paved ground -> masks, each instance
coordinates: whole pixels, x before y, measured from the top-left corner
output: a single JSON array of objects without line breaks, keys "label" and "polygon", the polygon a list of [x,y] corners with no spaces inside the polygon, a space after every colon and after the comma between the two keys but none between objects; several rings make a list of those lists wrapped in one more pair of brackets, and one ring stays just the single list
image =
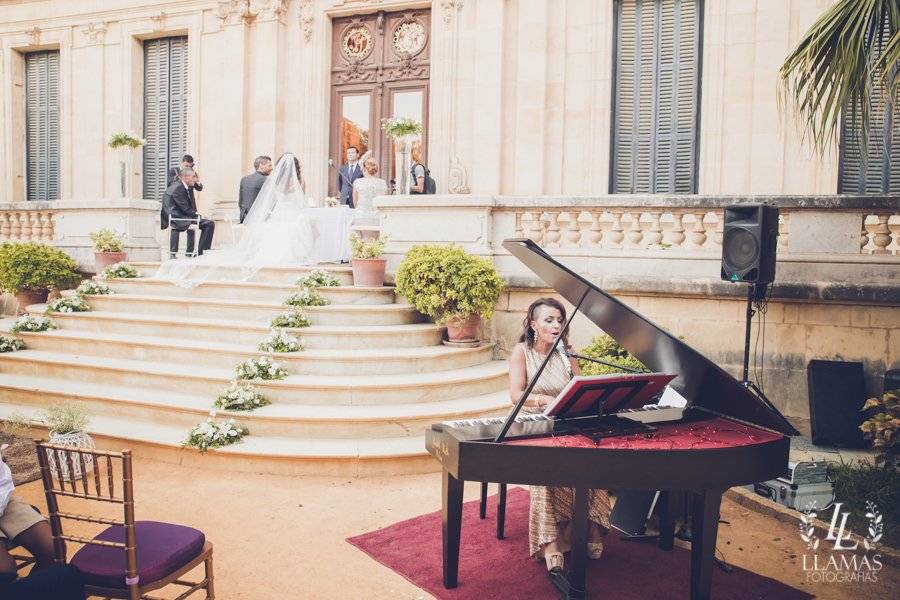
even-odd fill
[{"label": "paved ground", "polygon": [[[440,508],[440,480],[438,474],[364,479],[294,478],[270,475],[232,474],[187,468],[146,460],[136,460],[137,515],[139,519],[169,520],[203,529],[214,544],[218,598],[222,600],[349,599],[428,599],[428,595],[346,543],[345,538]],[[729,562],[830,599],[881,599],[891,597],[900,583],[898,570],[882,571],[878,583],[806,585],[800,562],[804,547],[795,526],[764,517],[727,500],[723,503],[722,518],[731,523],[720,527],[719,548]],[[21,486],[17,492],[29,502],[45,506],[39,481]],[[469,485],[468,496],[477,495],[477,486]]]}]

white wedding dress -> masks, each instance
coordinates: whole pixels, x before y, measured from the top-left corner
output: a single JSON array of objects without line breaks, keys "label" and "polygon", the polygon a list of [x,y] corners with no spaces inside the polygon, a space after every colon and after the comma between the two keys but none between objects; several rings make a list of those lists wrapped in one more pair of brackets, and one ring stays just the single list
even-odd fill
[{"label": "white wedding dress", "polygon": [[170,260],[162,263],[154,277],[169,280],[182,287],[193,287],[203,282],[212,280],[243,281],[250,280],[262,267],[307,265],[316,263],[315,251],[316,235],[312,222],[306,211],[306,200],[297,177],[293,154],[285,154],[278,162],[264,184],[245,219],[241,239],[237,244],[209,251],[198,257]]}]

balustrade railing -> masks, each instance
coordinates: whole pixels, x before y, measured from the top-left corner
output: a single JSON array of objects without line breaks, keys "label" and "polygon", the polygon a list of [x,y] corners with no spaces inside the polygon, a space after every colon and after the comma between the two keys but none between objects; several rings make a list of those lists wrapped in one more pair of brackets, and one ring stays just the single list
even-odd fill
[{"label": "balustrade railing", "polygon": [[8,210],[0,209],[0,241],[27,241],[48,242],[54,239],[54,210],[35,208],[37,209]]}]

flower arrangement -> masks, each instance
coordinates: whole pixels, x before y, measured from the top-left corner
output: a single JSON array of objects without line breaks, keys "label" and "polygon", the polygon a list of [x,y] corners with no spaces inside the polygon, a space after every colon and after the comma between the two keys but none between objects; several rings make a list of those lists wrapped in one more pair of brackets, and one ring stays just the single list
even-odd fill
[{"label": "flower arrangement", "polygon": [[288,374],[286,369],[279,363],[267,357],[254,357],[238,364],[235,368],[235,378],[239,380],[251,380],[255,379],[266,380],[280,380],[285,378]]},{"label": "flower arrangement", "polygon": [[4,243],[0,247],[0,288],[12,293],[16,293],[27,290],[38,291],[53,288],[61,289],[78,282],[80,278],[78,274],[78,264],[63,251],[45,244],[30,242]]},{"label": "flower arrangement", "polygon": [[311,321],[300,307],[294,307],[289,310],[273,318],[270,324],[272,328],[301,328],[311,326]]},{"label": "flower arrangement", "polygon": [[66,401],[51,406],[46,409],[41,420],[46,423],[50,432],[60,435],[79,432],[83,432],[87,426],[90,419],[87,409],[80,403],[72,401]]},{"label": "flower arrangement", "polygon": [[4,336],[0,335],[0,353],[12,352],[20,350],[25,347],[25,343],[21,340],[17,338]]},{"label": "flower arrangement", "polygon": [[396,277],[396,292],[404,297],[421,313],[433,318],[440,323],[477,314],[483,319],[490,319],[505,284],[492,263],[486,259],[466,254],[460,246],[420,245],[411,248],[397,270]]},{"label": "flower arrangement", "polygon": [[102,252],[119,253],[124,251],[124,246],[125,242],[124,237],[116,233],[109,229],[105,228],[89,233],[95,252]]},{"label": "flower arrangement", "polygon": [[233,418],[226,421],[215,421],[216,411],[210,411],[210,415],[207,420],[195,426],[189,431],[187,439],[183,442],[181,446],[197,448],[201,453],[205,453],[208,449],[221,447],[239,442],[245,435],[249,434],[249,430],[236,425]]},{"label": "flower arrangement", "polygon": [[128,278],[137,278],[139,275],[137,269],[133,266],[125,262],[120,262],[108,267],[100,274],[100,278],[105,279]]},{"label": "flower arrangement", "polygon": [[146,144],[146,140],[137,136],[137,135],[132,132],[118,132],[112,134],[108,142],[108,146],[113,149],[116,149],[126,147],[133,149],[142,146]]},{"label": "flower arrangement", "polygon": [[328,300],[322,296],[313,288],[303,287],[297,292],[289,296],[284,300],[283,304],[289,306],[303,307],[308,306],[323,306],[328,304]]},{"label": "flower arrangement", "polygon": [[382,128],[385,134],[391,137],[401,137],[421,134],[422,130],[422,123],[411,118],[386,118],[382,120]]},{"label": "flower arrangement", "polygon": [[62,313],[85,312],[90,310],[89,306],[81,295],[62,297],[48,303],[47,312],[58,312]]},{"label": "flower arrangement", "polygon": [[273,331],[267,338],[257,346],[260,351],[272,353],[285,353],[302,351],[304,347],[301,339],[291,335],[281,328]]},{"label": "flower arrangement", "polygon": [[339,198],[330,196],[325,198],[324,202],[325,206],[331,208],[340,206],[341,203]]},{"label": "flower arrangement", "polygon": [[232,381],[229,387],[222,392],[217,398],[214,404],[215,408],[226,410],[244,411],[251,410],[270,404],[269,400],[265,398],[263,394],[258,391],[249,383],[245,381]]},{"label": "flower arrangement", "polygon": [[80,296],[91,295],[109,295],[114,293],[107,284],[92,280],[85,280],[76,288],[75,293]]},{"label": "flower arrangement", "polygon": [[59,328],[50,318],[45,316],[31,315],[23,315],[16,320],[10,328],[10,333],[29,332],[40,332]]},{"label": "flower arrangement", "polygon": [[873,442],[876,464],[890,469],[896,469],[900,464],[898,460],[898,442],[900,438],[897,434],[900,429],[900,390],[889,390],[884,393],[881,398],[871,398],[866,401],[862,409],[864,411],[870,411],[870,417],[859,426],[865,437]]},{"label": "flower arrangement", "polygon": [[350,236],[351,252],[352,259],[376,259],[381,257],[384,251],[386,243],[390,236],[383,236],[376,239],[364,239],[354,233]]},{"label": "flower arrangement", "polygon": [[341,285],[340,280],[324,269],[314,269],[304,276],[297,279],[295,283],[297,286],[310,288],[315,287],[337,287]]}]

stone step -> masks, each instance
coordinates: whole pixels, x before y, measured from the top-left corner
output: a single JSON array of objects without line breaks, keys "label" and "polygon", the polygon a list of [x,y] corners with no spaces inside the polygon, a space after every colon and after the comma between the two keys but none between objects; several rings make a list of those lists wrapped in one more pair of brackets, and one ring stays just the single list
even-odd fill
[{"label": "stone step", "polygon": [[[114,294],[85,297],[93,310],[111,312],[169,315],[176,315],[188,318],[218,319],[238,321],[254,321],[267,323],[280,314],[290,309],[279,302],[271,303],[252,301],[181,297]],[[304,307],[304,311],[315,325],[401,325],[421,322],[423,318],[411,306],[404,304],[384,304],[380,305],[335,305]]]},{"label": "stone step", "polygon": [[[168,362],[229,369],[239,362],[251,356],[265,356],[255,345],[243,345],[197,340],[191,338],[142,336],[77,330],[60,329],[37,333],[16,334],[26,343],[28,349],[91,356],[159,362]],[[435,372],[472,366],[491,360],[493,346],[486,344],[475,348],[453,348],[442,345],[414,348],[312,349],[291,353],[279,353],[275,355],[292,373],[318,375],[343,375],[349,373],[356,375]],[[260,334],[260,340],[266,335]]]},{"label": "stone step", "polygon": [[[249,435],[239,443],[202,454],[196,450],[180,446],[188,433],[181,428],[153,421],[135,422],[131,420],[104,416],[93,416],[87,428],[99,448],[114,450],[129,449],[140,457],[192,467],[220,470],[224,472],[259,472],[295,476],[363,477],[435,472],[441,465],[426,452],[424,435],[393,438],[355,439],[303,439],[288,437],[264,437]],[[15,413],[36,417],[35,410],[26,405],[0,403],[0,418],[6,418]],[[47,437],[46,428],[35,427],[35,434]]]},{"label": "stone step", "polygon": [[[434,403],[348,406],[273,404],[251,411],[217,411],[217,418],[234,418],[240,425],[248,428],[253,436],[276,437],[351,439],[390,438],[422,435],[424,430],[433,423],[451,419],[472,418],[502,414],[510,409],[508,392],[502,391],[478,396]],[[26,407],[30,410],[43,409],[60,401],[75,400],[84,405],[90,414],[125,420],[137,424],[144,422],[157,422],[182,429],[185,434],[192,427],[207,418],[213,406],[214,397],[169,393],[161,394],[153,390],[109,385],[105,383],[80,382],[76,391],[69,381],[1,373],[0,378],[0,403]]]},{"label": "stone step", "polygon": [[[317,269],[325,270],[335,276],[345,285],[352,285],[352,270],[349,265],[324,264],[313,266],[279,267],[265,267],[257,271],[250,281],[285,284],[293,284],[301,276],[307,275],[311,271]],[[238,281],[242,279],[239,265],[232,268],[220,266],[216,268],[216,279],[226,281],[231,280]],[[159,268],[159,262],[130,262],[138,271],[141,277],[153,277]]]},{"label": "stone step", "polygon": [[[164,337],[174,340],[193,340],[255,346],[270,333],[270,328],[267,323],[240,322],[230,320],[191,318],[169,315],[93,311],[78,313],[53,313],[52,318],[62,329],[109,333]],[[314,326],[288,331],[303,338],[307,349],[322,349],[403,348],[441,345],[443,327],[429,323],[417,323],[406,325],[367,326]]]},{"label": "stone step", "polygon": [[[333,405],[390,404],[444,401],[495,392],[506,388],[508,376],[506,361],[491,361],[480,365],[438,372],[388,375],[290,375],[283,380],[254,382],[259,390],[273,402],[312,405],[326,404]],[[0,372],[5,373],[70,380],[74,382],[101,381],[110,385],[152,389],[160,394],[177,393],[204,395],[213,398],[229,384],[234,372],[229,369],[89,356],[25,349],[17,352],[0,354]]]},{"label": "stone step", "polygon": [[[142,295],[177,296],[196,298],[219,298],[252,301],[282,302],[284,298],[298,291],[298,287],[292,284],[249,282],[226,282],[208,281],[191,288],[180,287],[167,280],[147,278],[135,278],[133,279],[114,279],[105,281],[116,293]],[[380,287],[367,287],[341,286],[339,287],[321,287],[316,290],[333,305],[340,304],[380,305],[394,303],[394,288],[386,286]]]}]

